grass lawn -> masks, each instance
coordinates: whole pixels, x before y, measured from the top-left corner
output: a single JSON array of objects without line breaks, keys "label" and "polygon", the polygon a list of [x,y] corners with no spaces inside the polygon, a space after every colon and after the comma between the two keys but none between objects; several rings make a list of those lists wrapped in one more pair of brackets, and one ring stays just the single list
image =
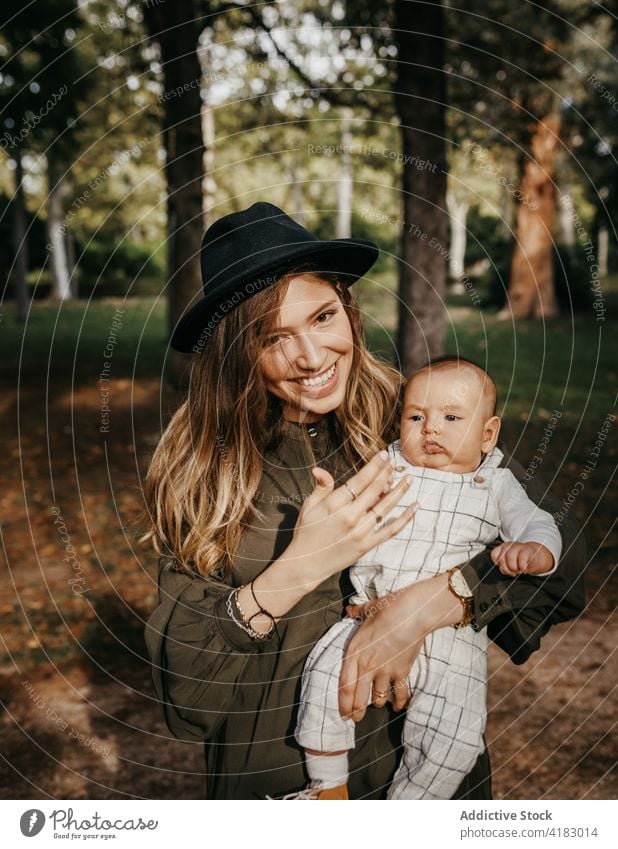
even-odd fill
[{"label": "grass lawn", "polygon": [[[601,423],[614,406],[618,369],[614,342],[618,328],[618,315],[610,314],[598,322],[593,311],[562,317],[547,323],[528,321],[517,323],[498,320],[495,312],[464,305],[464,298],[446,300],[447,352],[457,352],[477,360],[491,371],[499,386],[501,410],[506,420],[524,421],[529,417],[547,420],[554,410],[559,410],[574,424],[584,419]],[[165,304],[161,299],[146,297],[124,301],[120,298],[58,304],[34,302],[26,325],[16,324],[9,303],[2,320],[2,344],[5,352],[0,362],[0,378],[11,383],[20,375],[20,382],[44,379],[46,383],[68,382],[80,385],[96,383],[107,362],[109,378],[159,377],[167,364]],[[364,282],[356,288],[365,315],[369,346],[389,360],[395,361],[394,334],[396,322],[396,298],[387,282],[381,290]]]},{"label": "grass lawn", "polygon": [[[90,301],[71,301],[64,304],[33,301],[26,324],[20,325],[15,321],[11,303],[4,307],[2,343],[4,354],[0,362],[0,378],[14,378],[19,374],[22,381],[39,378],[48,373],[50,383],[56,380],[86,383],[97,380],[107,360],[111,378],[128,377],[134,374],[141,377],[160,375],[165,362],[166,344],[165,300],[149,297],[126,300],[122,298],[108,298]],[[113,347],[105,351],[109,343]]]}]

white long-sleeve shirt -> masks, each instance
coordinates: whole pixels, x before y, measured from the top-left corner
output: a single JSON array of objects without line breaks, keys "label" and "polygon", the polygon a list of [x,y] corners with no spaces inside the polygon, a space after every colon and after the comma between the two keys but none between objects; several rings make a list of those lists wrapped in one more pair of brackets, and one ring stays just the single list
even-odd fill
[{"label": "white long-sleeve shirt", "polygon": [[504,455],[495,447],[475,471],[461,474],[413,466],[406,459],[401,451],[400,441],[396,441],[389,446],[389,454],[395,463],[394,484],[403,476],[412,474],[411,484],[390,516],[396,516],[416,500],[421,504],[413,520],[394,537],[369,552],[351,568],[350,575],[359,603],[382,596],[422,579],[444,572],[469,560],[498,538],[521,542],[536,542],[546,546],[554,558],[553,568],[544,574],[548,575],[555,570],[561,554],[561,537],[553,517],[532,502],[510,470],[498,467]]}]

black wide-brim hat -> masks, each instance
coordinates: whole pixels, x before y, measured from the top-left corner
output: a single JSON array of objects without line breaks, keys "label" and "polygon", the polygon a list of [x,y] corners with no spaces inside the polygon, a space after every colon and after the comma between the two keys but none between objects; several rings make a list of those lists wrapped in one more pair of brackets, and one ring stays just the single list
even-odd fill
[{"label": "black wide-brim hat", "polygon": [[199,352],[208,341],[216,324],[240,303],[276,282],[283,274],[304,263],[312,263],[314,273],[337,273],[345,285],[350,285],[364,275],[375,263],[380,251],[375,244],[364,239],[348,238],[322,241],[272,203],[258,202],[247,209],[220,218],[207,229],[201,246],[201,268],[204,297],[181,318],[172,334],[171,345],[177,351],[186,353]]}]

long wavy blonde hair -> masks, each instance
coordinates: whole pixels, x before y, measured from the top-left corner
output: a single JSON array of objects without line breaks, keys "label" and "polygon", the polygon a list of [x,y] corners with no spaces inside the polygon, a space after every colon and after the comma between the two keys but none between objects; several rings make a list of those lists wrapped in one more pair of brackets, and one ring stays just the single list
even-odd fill
[{"label": "long wavy blonde hair", "polygon": [[267,390],[260,368],[256,367],[292,277],[302,274],[331,285],[342,302],[352,328],[353,356],[345,399],[333,414],[345,457],[356,468],[397,436],[402,378],[397,370],[372,355],[365,346],[360,310],[349,290],[335,275],[315,275],[303,265],[232,309],[217,325],[193,364],[187,397],[173,415],[156,448],[146,477],[145,496],[150,526],[139,542],[150,542],[157,553],[173,557],[177,569],[197,572],[203,576],[223,577],[232,567],[234,552],[249,521],[260,513],[254,503],[262,472],[262,453],[280,438],[283,410],[281,401]]}]

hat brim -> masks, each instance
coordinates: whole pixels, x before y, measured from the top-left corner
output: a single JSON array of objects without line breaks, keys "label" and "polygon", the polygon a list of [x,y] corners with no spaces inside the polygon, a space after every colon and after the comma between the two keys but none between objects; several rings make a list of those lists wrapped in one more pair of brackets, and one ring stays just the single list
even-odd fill
[{"label": "hat brim", "polygon": [[170,345],[177,351],[183,353],[195,353],[202,350],[212,330],[224,315],[244,300],[276,282],[286,273],[297,265],[305,262],[315,264],[315,274],[339,274],[344,283],[349,286],[362,277],[375,264],[380,251],[375,243],[362,239],[346,238],[328,241],[302,242],[297,245],[285,245],[279,256],[272,248],[265,250],[262,262],[254,253],[250,272],[247,274],[246,268],[230,269],[220,287],[215,287],[211,295],[203,298],[184,314],[173,331]]}]

